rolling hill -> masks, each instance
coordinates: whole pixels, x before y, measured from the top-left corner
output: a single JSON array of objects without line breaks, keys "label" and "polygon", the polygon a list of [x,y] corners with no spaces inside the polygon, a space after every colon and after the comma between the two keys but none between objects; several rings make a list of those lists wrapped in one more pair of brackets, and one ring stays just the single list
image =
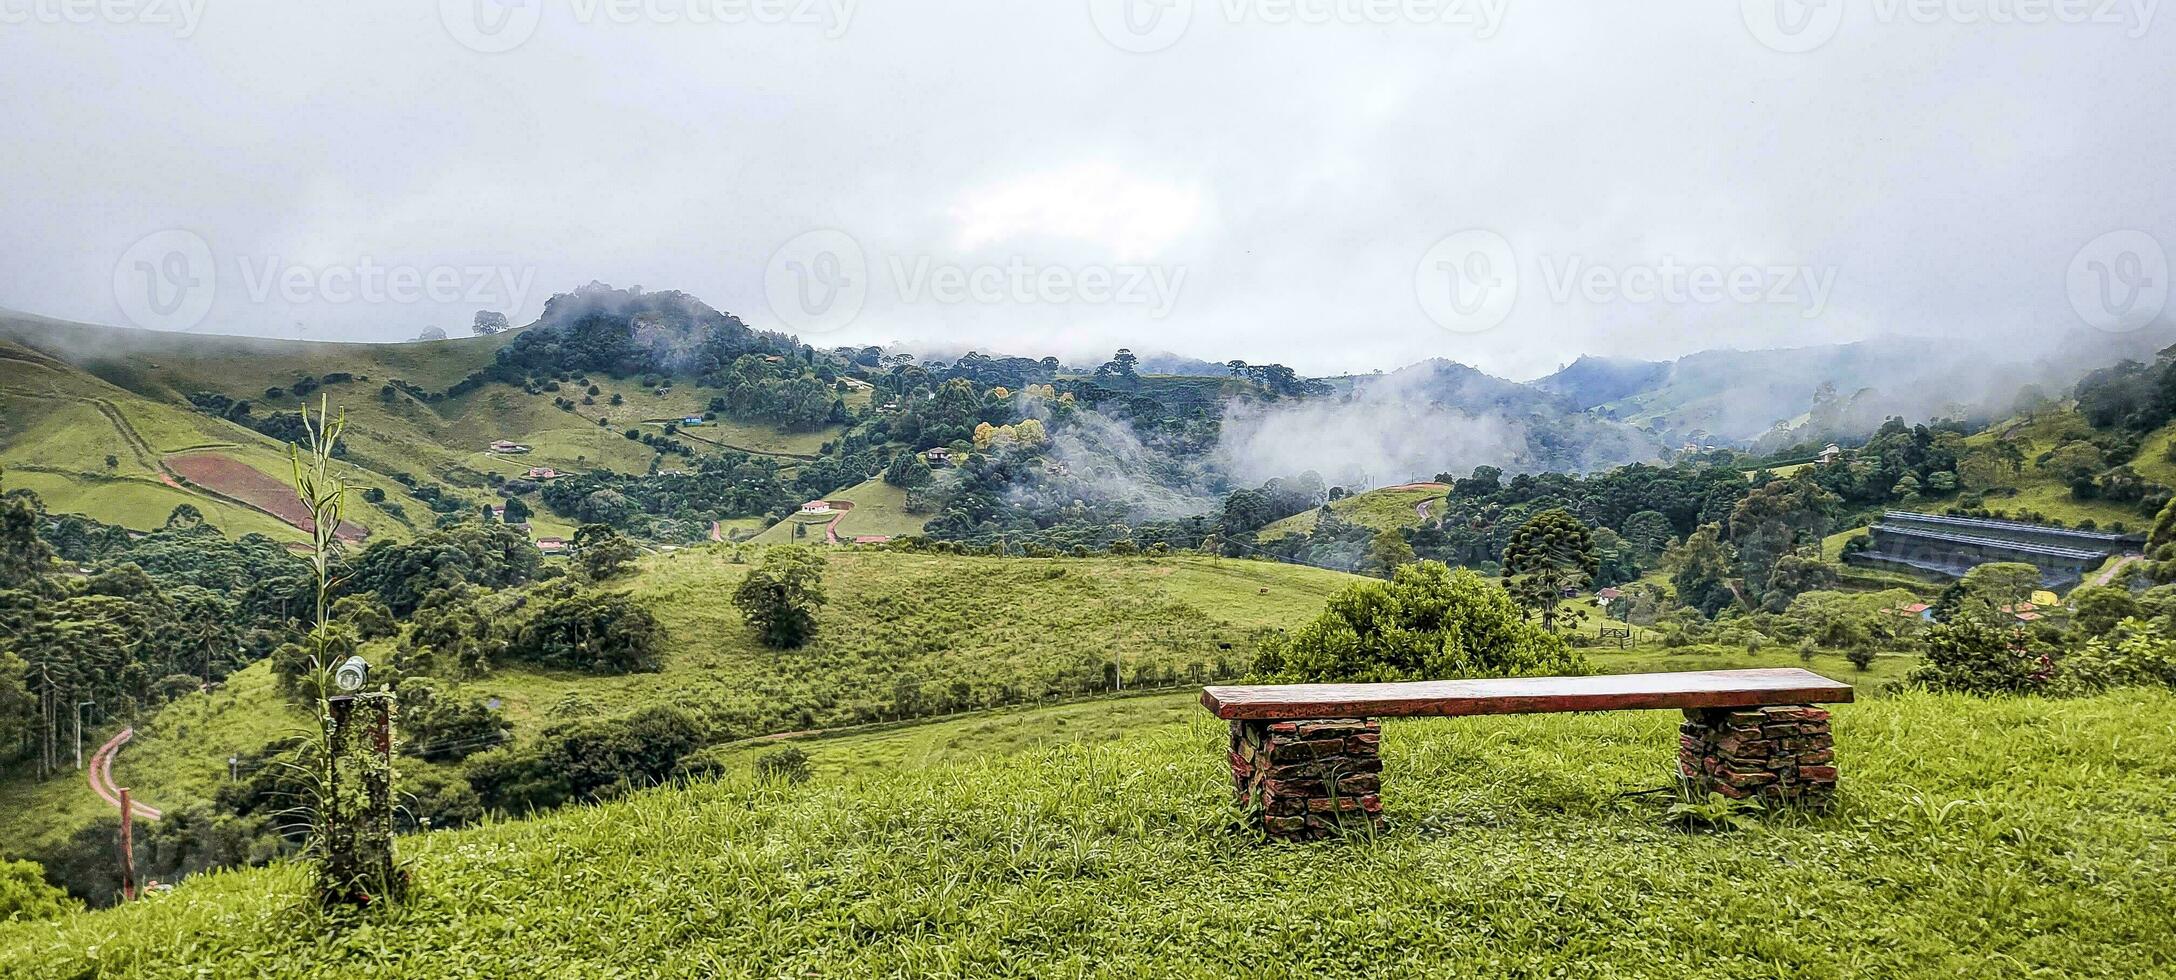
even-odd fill
[{"label": "rolling hill", "polygon": [[[652,448],[622,435],[628,427],[662,432],[662,424],[705,414],[713,393],[669,376],[660,386],[596,375],[591,405],[557,406],[558,393],[493,382],[444,398],[425,400],[418,392],[444,392],[485,367],[519,331],[475,338],[398,344],[342,344],[183,335],[86,325],[0,312],[0,407],[0,459],[10,485],[35,489],[53,512],[75,512],[138,529],[157,526],[178,504],[193,504],[229,533],[258,532],[293,541],[301,535],[269,506],[246,489],[259,478],[282,479],[288,470],[284,443],[192,406],[191,395],[211,394],[250,403],[257,417],[316,408],[322,399],[346,419],[347,475],[355,486],[380,488],[398,511],[356,500],[354,522],[371,532],[402,540],[430,527],[434,513],[395,477],[439,484],[471,508],[495,500],[487,477],[521,478],[533,467],[642,473],[660,458]],[[768,426],[715,418],[678,436],[705,450],[738,450],[775,457],[788,467],[813,457],[838,428],[788,434]],[[538,535],[569,535],[572,524],[543,511],[534,519]],[[232,483],[187,480],[182,470],[231,474]],[[525,454],[493,453],[491,443],[502,440],[530,447]],[[295,394],[303,378],[313,390]]]},{"label": "rolling hill", "polygon": [[[1445,497],[1449,490],[1449,485],[1429,482],[1381,488],[1350,496],[1329,503],[1329,508],[1345,520],[1379,530],[1413,527],[1421,523],[1430,507]],[[1257,533],[1257,539],[1267,541],[1312,531],[1320,518],[1319,507],[1270,523]]]},{"label": "rolling hill", "polygon": [[[830,554],[821,636],[804,649],[782,652],[761,647],[729,599],[747,569],[732,545],[694,547],[645,559],[635,576],[611,584],[649,607],[666,632],[663,670],[612,677],[504,666],[480,678],[447,681],[449,695],[496,697],[518,740],[568,716],[569,704],[580,703],[580,714],[607,715],[657,703],[676,703],[697,712],[717,741],[791,730],[859,724],[946,710],[1074,696],[1102,684],[1105,664],[1117,663],[1125,682],[1168,682],[1195,669],[1226,676],[1250,663],[1254,630],[1291,626],[1314,614],[1351,576],[1282,564],[1197,557],[1032,560],[854,550]],[[226,759],[309,724],[279,696],[266,663],[236,673],[221,691],[184,696],[135,725],[139,733],[114,765],[115,778],[147,801],[171,810],[210,795],[227,773]],[[67,778],[38,783],[20,774],[0,782],[0,850],[36,851],[108,812],[82,781]],[[373,662],[389,663],[394,652],[382,640],[363,651]]]}]

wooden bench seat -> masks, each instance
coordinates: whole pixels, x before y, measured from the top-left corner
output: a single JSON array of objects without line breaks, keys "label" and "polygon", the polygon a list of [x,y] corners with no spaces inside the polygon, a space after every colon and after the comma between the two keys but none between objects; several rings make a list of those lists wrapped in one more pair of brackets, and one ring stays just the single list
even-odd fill
[{"label": "wooden bench seat", "polygon": [[1852,702],[1853,687],[1797,667],[1592,676],[1500,678],[1365,684],[1323,684],[1260,686],[1215,686],[1204,688],[1202,703],[1220,719],[1298,719],[1352,717],[1452,716],[1633,709],[1737,707]]},{"label": "wooden bench seat", "polygon": [[1693,790],[1793,804],[1824,804],[1837,781],[1828,712],[1815,705],[1853,701],[1853,687],[1799,668],[1770,668],[1619,675],[1477,679],[1392,683],[1206,687],[1201,702],[1217,717],[1231,722],[1231,762],[1235,793],[1272,836],[1307,840],[1334,835],[1357,823],[1380,828],[1380,718],[1449,716],[1672,708],[1684,711],[1679,740],[1679,774]]}]

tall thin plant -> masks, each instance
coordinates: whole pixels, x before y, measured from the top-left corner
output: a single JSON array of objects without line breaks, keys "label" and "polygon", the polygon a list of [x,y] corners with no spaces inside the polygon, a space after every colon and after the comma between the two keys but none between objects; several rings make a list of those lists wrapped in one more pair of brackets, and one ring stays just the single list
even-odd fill
[{"label": "tall thin plant", "polygon": [[299,815],[309,827],[307,850],[318,864],[320,894],[329,901],[341,901],[358,894],[368,894],[367,884],[356,879],[363,870],[355,859],[356,827],[361,801],[344,791],[341,775],[342,755],[352,750],[345,713],[336,713],[332,699],[334,675],[338,665],[331,662],[330,601],[335,582],[334,564],[341,546],[338,536],[349,486],[332,468],[333,451],[344,428],[344,415],[333,418],[323,397],[314,421],[306,405],[301,414],[307,444],[289,444],[292,479],[299,501],[310,515],[310,562],[315,586],[314,620],[308,643],[309,657],[301,680],[314,708],[318,723],[303,765],[310,799]]}]

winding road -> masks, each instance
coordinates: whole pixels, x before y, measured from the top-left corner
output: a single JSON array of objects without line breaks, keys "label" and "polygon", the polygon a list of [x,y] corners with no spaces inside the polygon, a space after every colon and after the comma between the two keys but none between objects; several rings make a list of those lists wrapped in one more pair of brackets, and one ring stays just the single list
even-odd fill
[{"label": "winding road", "polygon": [[2091,583],[2096,586],[2107,586],[2123,568],[2133,563],[2144,559],[2144,555],[2140,553],[2132,553],[2119,556],[2110,562],[2106,566]]},{"label": "winding road", "polygon": [[[133,738],[134,732],[132,727],[122,730],[98,748],[87,765],[87,777],[91,789],[117,811],[121,805],[119,791],[113,782],[111,768],[114,755],[121,746]],[[156,821],[162,817],[162,811],[132,798],[131,807],[138,819]]]}]

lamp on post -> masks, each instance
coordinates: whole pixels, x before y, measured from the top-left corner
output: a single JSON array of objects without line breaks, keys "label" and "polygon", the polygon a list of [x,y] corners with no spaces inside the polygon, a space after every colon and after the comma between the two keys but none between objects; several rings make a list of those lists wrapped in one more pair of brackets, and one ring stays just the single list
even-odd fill
[{"label": "lamp on post", "polygon": [[82,747],[83,717],[83,708],[92,705],[94,701],[85,701],[76,704],[76,740],[75,753],[76,767],[79,771],[83,769]]}]

